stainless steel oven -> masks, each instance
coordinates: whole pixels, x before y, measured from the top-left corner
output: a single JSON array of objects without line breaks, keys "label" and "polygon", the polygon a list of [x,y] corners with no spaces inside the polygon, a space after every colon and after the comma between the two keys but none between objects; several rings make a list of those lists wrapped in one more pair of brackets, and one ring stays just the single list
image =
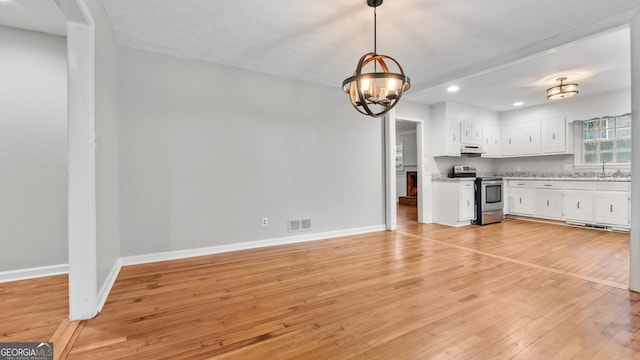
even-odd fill
[{"label": "stainless steel oven", "polygon": [[501,222],[503,218],[503,182],[502,178],[494,177],[478,177],[475,181],[475,192],[476,218],[475,223],[481,225],[499,222]]}]

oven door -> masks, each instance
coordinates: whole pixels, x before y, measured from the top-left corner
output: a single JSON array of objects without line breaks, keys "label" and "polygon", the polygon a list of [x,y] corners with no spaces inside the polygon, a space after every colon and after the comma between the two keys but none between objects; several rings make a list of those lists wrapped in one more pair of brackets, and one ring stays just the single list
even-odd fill
[{"label": "oven door", "polygon": [[503,208],[503,190],[502,192],[503,180],[488,180],[486,181],[482,181],[481,186],[481,198],[482,202],[481,204],[481,208],[483,212],[487,211],[502,210]]}]

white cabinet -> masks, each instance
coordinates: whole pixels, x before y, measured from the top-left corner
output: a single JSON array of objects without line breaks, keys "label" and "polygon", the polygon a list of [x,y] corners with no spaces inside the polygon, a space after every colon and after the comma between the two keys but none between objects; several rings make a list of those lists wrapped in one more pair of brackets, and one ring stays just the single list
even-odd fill
[{"label": "white cabinet", "polygon": [[527,155],[540,154],[540,122],[536,120],[533,121],[523,122],[516,124],[510,124],[503,127],[502,146],[502,153],[506,156]]},{"label": "white cabinet", "polygon": [[532,216],[534,213],[534,193],[533,182],[529,181],[516,181],[510,183],[509,190],[509,213],[521,215]]},{"label": "white cabinet", "polygon": [[567,153],[567,140],[566,138],[567,130],[566,122],[564,117],[560,117],[558,118],[544,119],[541,124],[542,148],[542,154]]},{"label": "white cabinet", "polygon": [[462,144],[481,146],[483,143],[483,124],[486,122],[494,122],[499,125],[499,117],[497,112],[471,106],[452,103],[450,101],[436,104],[431,106],[431,118],[432,130],[431,142],[433,156],[461,156],[460,148]]},{"label": "white cabinet", "polygon": [[482,145],[482,137],[483,129],[482,124],[476,121],[468,120],[466,121],[461,121],[460,126],[460,135],[462,144],[477,145]]},{"label": "white cabinet", "polygon": [[460,185],[460,214],[459,221],[470,221],[475,219],[475,199],[474,182],[470,181],[463,181]]},{"label": "white cabinet", "polygon": [[434,122],[432,129],[433,134],[432,139],[432,148],[433,156],[460,156],[461,143],[460,140],[460,122],[452,119],[446,119],[439,123]]},{"label": "white cabinet", "polygon": [[468,225],[475,219],[474,204],[474,182],[471,178],[467,180],[453,180],[433,181],[433,222],[453,226],[461,226]]},{"label": "white cabinet", "polygon": [[563,194],[561,189],[555,189],[535,188],[535,202],[534,215],[538,217],[557,219],[561,219],[563,214]]},{"label": "white cabinet", "polygon": [[512,214],[562,220],[576,224],[586,224],[621,230],[630,230],[630,183],[625,181],[588,181],[566,180],[549,181],[539,180],[507,180],[508,205],[505,209],[507,213]]},{"label": "white cabinet", "polygon": [[565,190],[564,193],[563,207],[564,217],[567,222],[586,224],[590,224],[594,222],[593,197],[593,192],[584,190]]},{"label": "white cabinet", "polygon": [[594,211],[595,213],[595,222],[597,223],[609,225],[620,226],[625,228],[629,227],[629,197],[628,193],[608,191],[599,191],[595,193]]},{"label": "white cabinet", "polygon": [[501,147],[500,128],[496,126],[483,126],[483,138],[482,147],[484,152],[483,157],[493,158],[501,156]]}]

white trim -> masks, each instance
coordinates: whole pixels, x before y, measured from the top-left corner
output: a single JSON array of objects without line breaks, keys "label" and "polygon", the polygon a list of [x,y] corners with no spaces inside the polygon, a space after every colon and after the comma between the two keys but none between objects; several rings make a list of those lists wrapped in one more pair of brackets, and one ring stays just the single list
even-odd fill
[{"label": "white trim", "polygon": [[97,310],[99,313],[102,309],[115,282],[120,271],[122,267],[122,258],[119,258],[115,263],[109,274],[107,276],[103,283],[102,287],[98,293],[97,300]]},{"label": "white trim", "polygon": [[66,274],[68,273],[68,264],[61,264],[57,265],[45,266],[39,267],[22,269],[0,272],[0,283],[16,281],[37,278],[57,275]]},{"label": "white trim", "polygon": [[396,128],[396,109],[391,109],[384,118],[384,142],[383,147],[385,151],[383,161],[385,173],[385,221],[387,230],[395,230],[397,227],[397,211],[396,204],[397,200],[396,187]]},{"label": "white trim", "polygon": [[204,248],[188,249],[123,257],[120,258],[118,262],[120,266],[134,265],[155,262],[180,259],[206,255],[265,247],[298,243],[347,236],[376,232],[385,230],[385,225],[378,225],[374,226],[341,230],[319,233],[308,234],[289,237],[277,238],[254,241],[214,246]]}]

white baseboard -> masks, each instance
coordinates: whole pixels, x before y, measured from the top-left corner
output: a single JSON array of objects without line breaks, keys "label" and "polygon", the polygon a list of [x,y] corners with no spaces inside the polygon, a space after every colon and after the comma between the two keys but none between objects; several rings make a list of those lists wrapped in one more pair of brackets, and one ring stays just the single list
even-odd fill
[{"label": "white baseboard", "polygon": [[14,270],[8,271],[0,272],[0,283],[22,280],[30,279],[49,276],[64,274],[68,274],[68,264],[58,264],[60,265],[55,265],[31,268]]},{"label": "white baseboard", "polygon": [[121,269],[122,265],[122,258],[118,258],[102,285],[97,295],[97,313],[101,312],[104,305]]},{"label": "white baseboard", "polygon": [[238,243],[202,248],[179,250],[164,252],[130,256],[120,258],[122,266],[148,263],[186,258],[234,251],[289,244],[326,239],[344,236],[356,235],[373,232],[382,231],[386,229],[385,225],[373,226],[318,233],[307,234],[288,237],[270,239]]}]

